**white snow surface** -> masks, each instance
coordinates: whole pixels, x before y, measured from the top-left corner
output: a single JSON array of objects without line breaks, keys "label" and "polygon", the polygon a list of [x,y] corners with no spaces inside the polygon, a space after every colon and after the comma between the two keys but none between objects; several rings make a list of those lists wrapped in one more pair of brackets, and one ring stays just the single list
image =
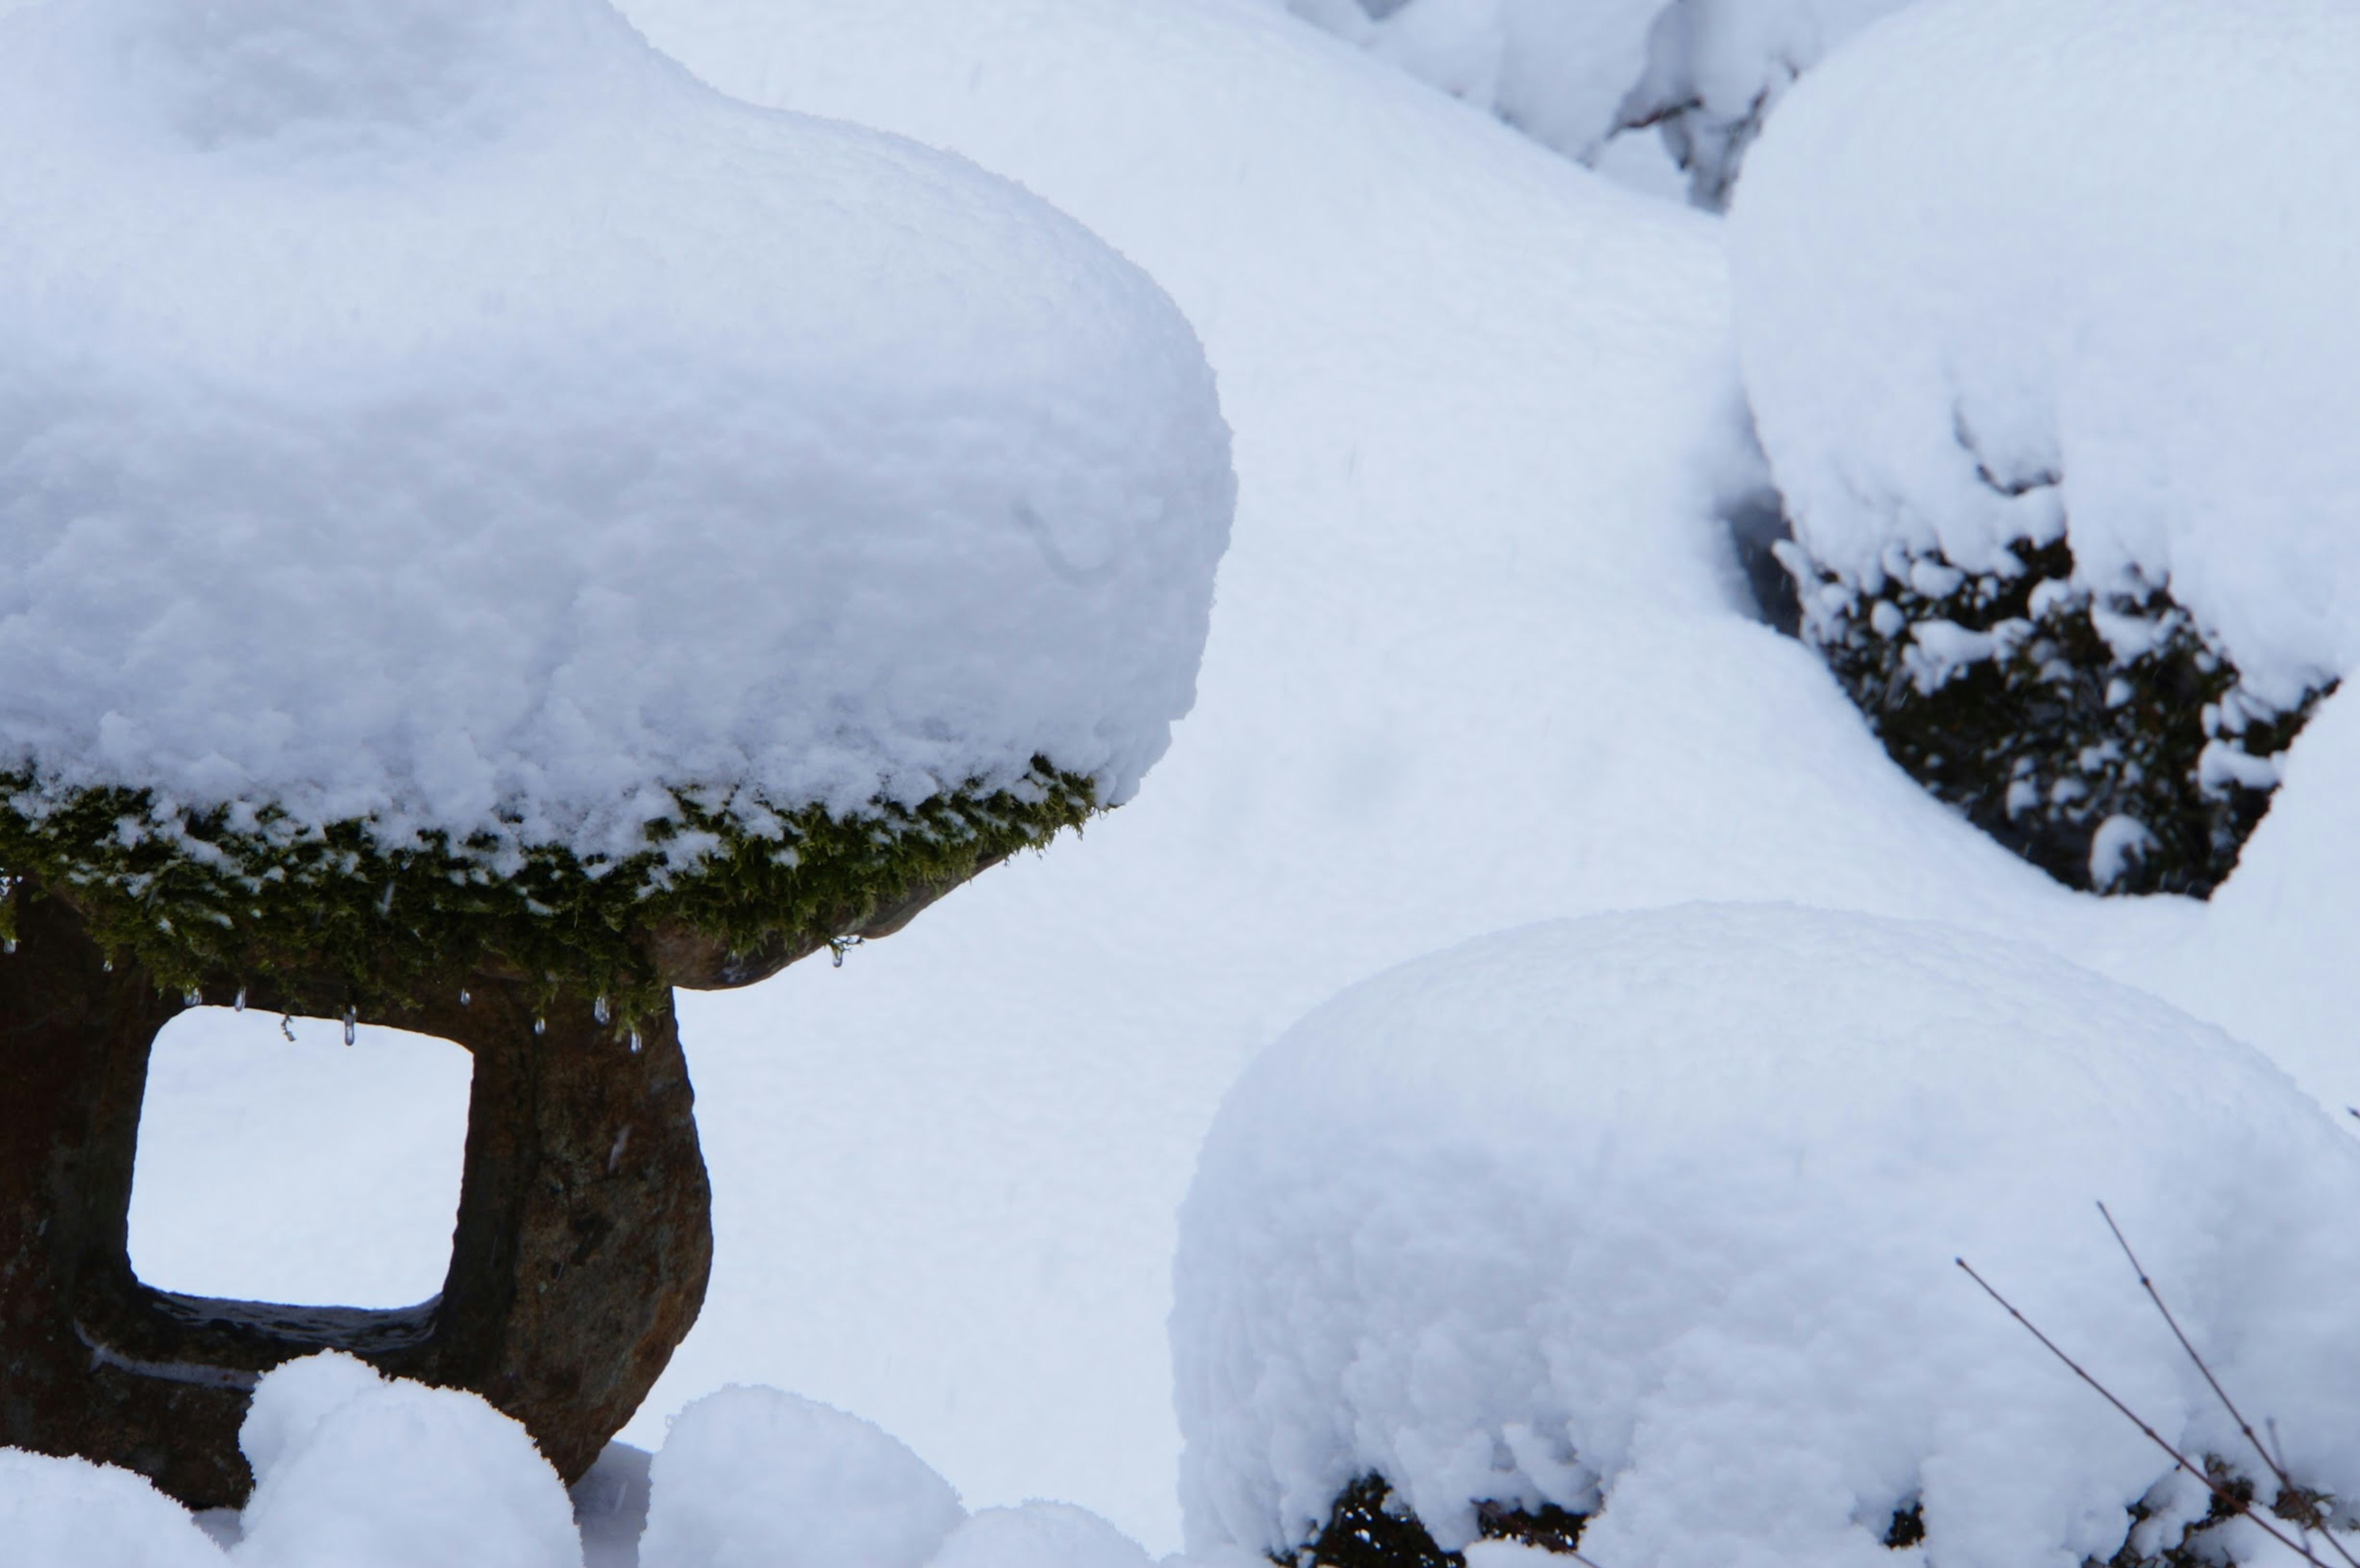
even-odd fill
[{"label": "white snow surface", "polygon": [[385,1377],[355,1357],[330,1351],[282,1365],[261,1378],[238,1437],[257,1486],[243,1511],[217,1510],[201,1522],[132,1471],[0,1447],[0,1530],[10,1563],[31,1568],[1150,1568],[1143,1548],[1087,1508],[1039,1500],[968,1516],[949,1484],[905,1445],[859,1417],[770,1388],[728,1387],[694,1401],[676,1417],[658,1455],[615,1443],[569,1497],[522,1427],[474,1394]]},{"label": "white snow surface", "polygon": [[2262,1056],[2152,997],[2033,950],[1933,925],[1770,906],[1692,906],[1531,927],[1398,967],[1318,1008],[1259,1059],[1223,1104],[1182,1217],[1173,1326],[1191,1543],[1288,1551],[1316,1535],[1335,1496],[1362,1473],[1384,1474],[1448,1549],[1473,1539],[1478,1500],[1595,1512],[1583,1552],[1619,1568],[1891,1563],[1883,1538],[1896,1510],[1919,1501],[1935,1560],[1954,1568],[2107,1560],[2171,1461],[2054,1360],[1953,1265],[1960,1254],[2182,1450],[2258,1464],[2171,1336],[2091,1205],[2104,1199],[2224,1386],[2278,1421],[2289,1470],[2309,1486],[2347,1497],[2360,1476],[2350,1425],[2360,1370],[2335,1307],[2360,1258],[2339,1217],[2360,1202],[2360,1146]]},{"label": "white snow surface", "polygon": [[180,1505],[158,1491],[146,1477],[120,1468],[0,1447],[0,1541],[5,1541],[12,1563],[41,1568],[224,1568],[221,1553]]},{"label": "white snow surface", "polygon": [[1014,1508],[982,1509],[964,1522],[948,1539],[934,1559],[930,1568],[1152,1568],[1145,1550],[1098,1516],[1075,1506],[1034,1500]]},{"label": "white snow surface", "polygon": [[815,1401],[767,1388],[729,1387],[696,1399],[676,1416],[650,1470],[650,1505],[639,1555],[643,1568],[924,1568],[966,1515],[951,1486],[904,1444],[867,1421]]},{"label": "white snow surface", "polygon": [[1665,0],[1283,0],[1292,11],[1391,63],[1516,126],[1554,149],[1584,160],[1594,159],[1617,128],[1622,106],[1645,72],[1651,27]]},{"label": "white snow surface", "polygon": [[1532,136],[1547,147],[1603,170],[1632,170],[1629,182],[1660,191],[1663,173],[1651,159],[1627,159],[1622,147],[1633,138],[1653,139],[1647,126],[1668,124],[1667,137],[1678,142],[1699,204],[1720,206],[1760,122],[1791,82],[1841,41],[1907,0],[1282,0],[1293,12]]},{"label": "white snow surface", "polygon": [[[412,1032],[361,1024],[346,1047],[340,1019],[300,1019],[210,1006],[181,1011],[158,1034],[149,1060],[128,1222],[129,1261],[146,1285],[182,1293],[308,1304],[393,1308],[423,1301],[441,1290],[449,1265],[464,1162],[473,1060],[463,1046]],[[268,1093],[241,1092],[263,1083]]]},{"label": "white snow surface", "polygon": [[769,806],[845,809],[1021,777],[1036,754],[1126,799],[1188,705],[1233,496],[1225,426],[1190,327],[1149,278],[1041,201],[963,162],[871,131],[731,103],[654,53],[602,0],[82,1],[12,9],[0,23],[0,767],[36,768],[48,792],[111,784],[154,789],[165,807],[281,806],[299,827],[362,817],[388,845],[425,830],[628,854],[671,789],[726,799],[758,830]]},{"label": "white snow surface", "polygon": [[[2360,705],[2330,698],[2289,757],[2277,803],[2212,903],[2075,897],[1993,846],[1897,773],[1814,658],[1745,617],[1711,512],[1723,494],[1751,485],[1719,227],[1625,192],[1258,0],[637,0],[633,20],[727,91],[881,125],[965,154],[1074,212],[1169,289],[1206,343],[1236,436],[1240,508],[1195,709],[1150,788],[1066,851],[996,871],[895,938],[740,993],[682,999],[715,1193],[718,1256],[703,1318],[627,1436],[653,1448],[671,1412],[726,1382],[772,1383],[866,1415],[909,1442],[976,1507],[1048,1496],[1092,1507],[1156,1552],[1178,1545],[1173,1379],[1164,1347],[1176,1211],[1219,1099],[1254,1052],[1338,988],[1438,947],[1533,920],[1695,899],[1775,899],[1944,920],[2043,946],[2162,995],[2267,1051],[2334,1107],[2360,1101],[2360,976],[2348,935],[2360,922]],[[275,1078],[229,1062],[178,1089],[230,1105],[269,1103]],[[246,1253],[217,1247],[220,1290],[317,1234],[290,1226]],[[2068,1192],[2057,1210],[2074,1224],[2092,1193]]]},{"label": "white snow surface", "polygon": [[241,1539],[229,1554],[238,1568],[580,1568],[581,1546],[566,1491],[521,1424],[470,1393],[385,1377],[354,1357],[332,1351],[280,1366],[261,1379],[238,1438],[257,1478],[254,1492],[240,1515]]},{"label": "white snow surface", "polygon": [[2256,692],[2281,708],[2360,658],[2360,452],[2343,435],[2360,421],[2360,318],[2348,306],[2360,235],[2340,191],[2360,153],[2360,14],[2334,0],[2168,0],[2130,12],[2105,0],[1933,0],[1861,38],[1796,88],[1757,147],[1730,222],[1745,383],[1777,481],[1810,553],[1847,578],[1874,583],[1898,556],[1938,548],[1958,567],[1987,571],[2011,539],[2067,536],[2084,580],[2103,591],[2136,580],[2162,586],[2220,639]]}]

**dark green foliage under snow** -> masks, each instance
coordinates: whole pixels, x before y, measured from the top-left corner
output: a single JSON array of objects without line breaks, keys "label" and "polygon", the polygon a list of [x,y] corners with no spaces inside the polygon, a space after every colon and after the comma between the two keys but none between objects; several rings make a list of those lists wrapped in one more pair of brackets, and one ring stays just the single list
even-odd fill
[{"label": "dark green foliage under snow", "polygon": [[[1393,1497],[1383,1477],[1371,1473],[1352,1483],[1338,1497],[1318,1538],[1290,1559],[1273,1559],[1297,1568],[1464,1568],[1464,1555],[1441,1550],[1414,1513]],[[1480,1539],[1512,1541],[1552,1553],[1574,1553],[1588,1517],[1547,1504],[1536,1510],[1517,1509],[1493,1501],[1475,1505]]]},{"label": "dark green foliage under snow", "polygon": [[2268,758],[2286,749],[2330,685],[2307,692],[2292,710],[2278,711],[2244,688],[2234,664],[2161,586],[2101,595],[2078,582],[2067,542],[2016,545],[2013,570],[1969,575],[1934,554],[1909,561],[1872,585],[1848,583],[1818,570],[1791,544],[1779,550],[1803,584],[1804,637],[1815,645],[1901,768],[2002,844],[2070,887],[2106,892],[2208,895],[2233,869],[2276,784]]},{"label": "dark green foliage under snow", "polygon": [[[2216,1456],[2206,1456],[2202,1462],[2213,1490],[2204,1515],[2183,1524],[2173,1524],[2155,1500],[2161,1488],[2130,1508],[2131,1526],[2122,1547],[2109,1559],[2086,1558],[2082,1568],[2219,1568],[2233,1562],[2221,1527],[2258,1507],[2256,1483]],[[2289,1484],[2265,1508],[2277,1519],[2307,1536],[2323,1530],[2332,1522],[2347,1529],[2350,1521],[2334,1517],[2333,1497]],[[2323,1550],[2319,1558],[2332,1560]]]},{"label": "dark green foliage under snow", "polygon": [[[242,814],[159,810],[146,792],[96,789],[42,802],[23,778],[0,780],[0,865],[15,898],[43,893],[68,898],[108,951],[137,958],[163,985],[183,992],[263,980],[344,984],[350,1007],[403,1001],[473,971],[490,969],[609,1000],[622,1022],[642,1012],[664,985],[649,950],[649,933],[663,927],[694,933],[738,953],[782,944],[802,952],[838,940],[917,889],[952,883],[1019,849],[1041,846],[1096,810],[1095,784],[1038,760],[1018,789],[960,789],[909,808],[880,801],[860,814],[836,818],[817,806],[774,813],[776,832],[757,833],[728,808],[675,795],[676,816],[650,824],[647,847],[625,859],[588,861],[560,846],[521,849],[427,836],[412,847],[386,850],[359,821],[306,833],[272,809]],[[0,916],[13,931],[13,904],[0,900]]]}]

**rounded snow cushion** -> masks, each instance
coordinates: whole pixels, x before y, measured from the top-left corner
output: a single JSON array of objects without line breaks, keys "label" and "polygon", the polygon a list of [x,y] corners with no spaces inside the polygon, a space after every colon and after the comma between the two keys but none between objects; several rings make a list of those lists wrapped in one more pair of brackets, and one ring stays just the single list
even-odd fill
[{"label": "rounded snow cushion", "polygon": [[2342,191],[2360,161],[2360,12],[2336,0],[2167,0],[2128,8],[2106,0],[1932,0],[1866,30],[1798,82],[1770,119],[1740,184],[1730,227],[1743,376],[1761,438],[1807,553],[1822,568],[1873,591],[1883,575],[1933,556],[1970,575],[2000,569],[2012,541],[2067,539],[2082,583],[2100,595],[2166,587],[2268,706],[2284,711],[2360,657],[2360,449],[2344,436],[2360,423],[2360,318],[2348,306],[2355,245]]},{"label": "rounded snow cushion", "polygon": [[157,1490],[148,1479],[132,1472],[76,1458],[56,1457],[0,1446],[0,1538],[9,1561],[29,1564],[104,1563],[108,1568],[224,1568],[225,1558],[183,1508]]},{"label": "rounded snow cushion", "polygon": [[239,1442],[256,1475],[256,1488],[240,1519],[244,1534],[236,1559],[243,1568],[578,1568],[582,1548],[565,1488],[521,1425],[472,1393],[382,1377],[363,1361],[329,1351],[279,1367],[259,1380]]},{"label": "rounded snow cushion", "polygon": [[1076,224],[1009,182],[896,137],[729,101],[652,51],[603,0],[85,0],[0,16],[0,761],[28,813],[93,788],[147,791],[160,811],[281,812],[289,833],[364,821],[379,844],[560,845],[585,858],[633,854],[683,791],[758,834],[777,810],[866,807],[1018,785],[1036,768],[1092,780],[1101,806],[1128,797],[1188,706],[1233,497],[1226,431],[1195,335],[1154,283]]},{"label": "rounded snow cushion", "polygon": [[795,1395],[763,1387],[731,1386],[690,1403],[674,1419],[650,1469],[651,1497],[639,1558],[645,1568],[922,1568],[967,1517],[952,1486],[904,1444],[865,1420]]},{"label": "rounded snow cushion", "polygon": [[1938,1562],[1978,1566],[2110,1557],[2169,1461],[2054,1362],[1953,1265],[1961,1254],[2169,1437],[2199,1454],[2250,1457],[2166,1331],[2092,1205],[2108,1202],[2165,1295],[2251,1417],[2277,1419],[2298,1481],[2346,1497],[2360,1481],[2360,1362],[2337,1304],[2360,1259],[2346,1217],[2360,1202],[2360,1147],[2259,1055],[2157,1000],[2031,950],[1944,928],[1778,907],[1696,907],[1525,928],[1404,965],[1346,992],[1299,1023],[1247,1071],[1218,1113],[1183,1214],[1172,1326],[1190,1543],[1286,1552],[1310,1538],[1336,1496],[1363,1474],[1382,1475],[1447,1549],[1474,1538],[1476,1502],[1591,1512],[1582,1552],[1612,1564],[1890,1564],[1885,1533],[1914,1501]]}]

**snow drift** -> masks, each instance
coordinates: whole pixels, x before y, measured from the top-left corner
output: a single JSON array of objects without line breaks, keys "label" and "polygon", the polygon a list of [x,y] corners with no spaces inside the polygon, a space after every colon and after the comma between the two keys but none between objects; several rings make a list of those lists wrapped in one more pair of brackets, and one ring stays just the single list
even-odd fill
[{"label": "snow drift", "polygon": [[1531,927],[1396,968],[1315,1011],[1251,1067],[1221,1109],[1183,1215],[1173,1330],[1191,1546],[1287,1550],[1307,1540],[1348,1482],[1380,1473],[1448,1548],[1472,1538],[1476,1501],[1596,1513],[1582,1551],[1613,1566],[1892,1563],[1885,1538],[1896,1513],[1919,1506],[1932,1561],[1971,1568],[2110,1558],[2143,1497],[2180,1523],[2203,1512],[2201,1493],[2163,1488],[2170,1465],[1952,1267],[1961,1253],[2168,1436],[2201,1453],[2252,1461],[2148,1304],[2091,1204],[2107,1201],[2217,1372],[2254,1415],[2276,1418],[2297,1480],[2346,1497],[2360,1484],[2360,1446],[2349,1436],[2360,1371],[2338,1304],[2360,1264],[2344,1216],[2360,1199],[2360,1148],[2264,1059],[2158,1001],[2031,950],[1939,927],[1775,907],[1692,907]]},{"label": "snow drift", "polygon": [[761,828],[763,805],[841,810],[1020,779],[1037,756],[1122,800],[1188,706],[1231,503],[1226,432],[1194,333],[1155,285],[1086,232],[1004,180],[889,136],[731,103],[651,51],[602,0],[430,0],[410,5],[96,0],[11,10],[0,23],[0,768],[36,777],[45,798],[103,785],[150,791],[165,808],[281,807],[298,829],[363,818],[388,847],[424,832],[628,855],[664,789],[704,789]]}]

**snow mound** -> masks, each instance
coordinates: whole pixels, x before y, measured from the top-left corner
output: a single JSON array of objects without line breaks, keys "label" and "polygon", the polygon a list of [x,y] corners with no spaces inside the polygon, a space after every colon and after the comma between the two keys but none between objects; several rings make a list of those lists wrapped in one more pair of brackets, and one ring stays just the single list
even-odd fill
[{"label": "snow mound", "polygon": [[92,1],[10,10],[0,22],[0,510],[13,546],[0,563],[0,768],[37,777],[43,795],[121,786],[189,811],[279,806],[299,829],[359,819],[393,847],[422,832],[628,855],[666,790],[702,790],[760,832],[769,806],[852,809],[1022,779],[1036,758],[1096,781],[1100,804],[1128,797],[1188,706],[1232,500],[1226,430],[1193,332],[1153,282],[1075,223],[1005,180],[893,136],[727,101],[653,52],[602,0]]},{"label": "snow mound", "polygon": [[967,1517],[952,1486],[905,1445],[867,1421],[820,1403],[768,1388],[729,1387],[694,1401],[676,1415],[650,1469],[651,1497],[639,1561],[647,1568],[923,1568]]},{"label": "snow mound", "polygon": [[283,1365],[260,1379],[239,1441],[256,1476],[256,1488],[240,1518],[243,1538],[232,1555],[238,1568],[580,1568],[581,1546],[567,1493],[522,1426],[472,1393],[383,1377],[359,1359],[333,1351]]},{"label": "snow mound", "polygon": [[1096,1514],[1069,1505],[1034,1500],[1015,1508],[989,1508],[972,1516],[949,1537],[928,1568],[1152,1568],[1145,1550]]},{"label": "snow mound", "polygon": [[223,1555],[178,1503],[159,1493],[145,1477],[120,1468],[0,1447],[0,1536],[10,1562],[44,1568],[70,1568],[78,1564],[104,1564],[105,1568],[225,1568]]},{"label": "snow mound", "polygon": [[[1917,1504],[1933,1559],[1956,1568],[2109,1559],[2169,1464],[1952,1267],[1961,1254],[2161,1432],[2199,1453],[2249,1461],[2090,1206],[2105,1200],[2218,1374],[2256,1419],[2276,1419],[2297,1481],[2348,1497],[2360,1479],[2347,1413],[2360,1399],[2360,1364],[2336,1306],[2360,1262],[2344,1216],[2360,1199],[2360,1148],[2264,1059],[2157,1000],[2027,948],[1934,926],[1766,906],[1693,906],[1532,927],[1404,965],[1346,992],[1299,1024],[1249,1069],[1220,1111],[1183,1214],[1173,1329],[1191,1546],[1285,1550],[1307,1540],[1348,1483],[1382,1474],[1447,1549],[1473,1538],[1475,1502],[1594,1512],[1582,1552],[1613,1566],[1892,1563],[1887,1530]],[[2154,1500],[2184,1522],[2202,1505],[2165,1486]]]},{"label": "snow mound", "polygon": [[1934,0],[1863,36],[1797,86],[1764,134],[1733,208],[1731,233],[1743,376],[1764,444],[1808,555],[1850,593],[1934,556],[1961,572],[2014,574],[2009,545],[2068,543],[2080,583],[2104,599],[2167,587],[2267,707],[2284,711],[2360,656],[2360,452],[2344,435],[2360,422],[2360,318],[2348,308],[2355,231],[2335,192],[2360,157],[2360,14],[2333,0],[2264,5],[2169,0],[2129,13],[2105,0]]}]

